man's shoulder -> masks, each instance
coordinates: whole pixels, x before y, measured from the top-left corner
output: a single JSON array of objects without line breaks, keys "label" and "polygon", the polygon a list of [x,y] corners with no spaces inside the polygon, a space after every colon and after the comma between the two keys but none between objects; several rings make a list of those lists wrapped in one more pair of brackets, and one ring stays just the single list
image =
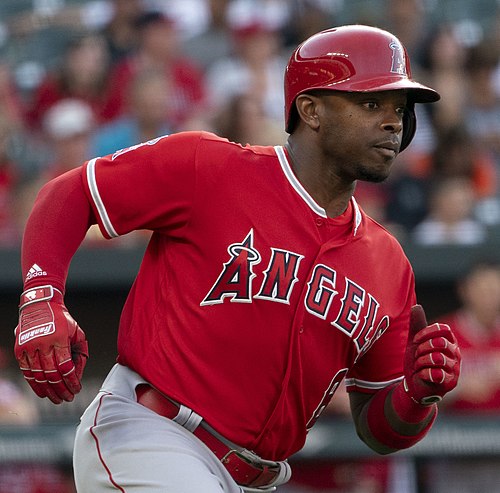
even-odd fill
[{"label": "man's shoulder", "polygon": [[396,232],[392,231],[386,226],[382,224],[364,212],[363,213],[364,220],[363,221],[364,226],[363,233],[364,238],[371,242],[379,253],[384,256],[391,255],[396,255],[403,259],[408,263],[409,263],[401,241],[397,236]]},{"label": "man's shoulder", "polygon": [[187,134],[194,134],[191,138],[196,138],[203,141],[212,143],[243,153],[252,153],[256,155],[276,155],[274,146],[250,144],[251,143],[243,144],[232,141],[225,137],[219,135],[213,132],[201,130],[203,131],[183,132]]},{"label": "man's shoulder", "polygon": [[268,158],[272,158],[277,159],[276,151],[274,146],[265,146],[250,144],[243,144],[231,141],[224,137],[212,132],[202,130],[200,131],[186,131],[170,135],[166,141],[170,140],[170,145],[175,142],[175,146],[192,148],[195,152],[198,163],[205,162],[217,163],[226,165],[231,162],[234,165],[244,163],[260,163]]}]

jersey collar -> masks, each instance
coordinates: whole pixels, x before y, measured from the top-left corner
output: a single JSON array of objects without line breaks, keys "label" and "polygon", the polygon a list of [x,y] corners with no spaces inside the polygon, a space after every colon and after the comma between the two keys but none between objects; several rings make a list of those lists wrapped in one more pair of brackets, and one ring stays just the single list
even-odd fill
[{"label": "jersey collar", "polygon": [[[291,167],[285,152],[283,146],[275,146],[274,148],[283,172],[290,184],[312,211],[321,217],[328,218],[326,210],[317,204],[317,203],[302,185],[296,176]],[[351,201],[354,211],[354,222],[353,235],[356,236],[359,227],[361,223],[362,217],[359,207],[354,197],[351,197]]]}]

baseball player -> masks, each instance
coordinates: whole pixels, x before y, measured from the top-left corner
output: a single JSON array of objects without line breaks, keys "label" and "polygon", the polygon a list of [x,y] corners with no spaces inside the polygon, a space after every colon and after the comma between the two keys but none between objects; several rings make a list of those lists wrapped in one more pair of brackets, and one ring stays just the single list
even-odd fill
[{"label": "baseball player", "polygon": [[407,52],[395,36],[377,28],[356,25],[329,29],[310,37],[293,52],[285,72],[286,130],[290,135],[285,147],[241,146],[207,132],[180,132],[94,159],[46,184],[39,194],[26,227],[22,251],[22,268],[25,278],[14,350],[22,372],[36,394],[54,402],[71,401],[79,390],[88,352],[84,333],[64,305],[65,281],[70,261],[90,225],[96,223],[108,239],[142,228],[154,232],[124,307],[119,326],[117,362],[83,416],[76,435],[73,461],[78,492],[237,493],[243,491],[272,491],[291,477],[287,458],[303,447],[306,436],[344,379],[350,396],[353,417],[360,439],[382,455],[409,447],[423,438],[436,418],[438,401],[458,384],[460,353],[449,325],[427,324],[422,307],[416,304],[413,271],[398,242],[360,209],[353,196],[356,180],[382,181],[389,175],[394,158],[412,142],[416,124],[414,104],[438,101],[437,92],[412,80]]}]

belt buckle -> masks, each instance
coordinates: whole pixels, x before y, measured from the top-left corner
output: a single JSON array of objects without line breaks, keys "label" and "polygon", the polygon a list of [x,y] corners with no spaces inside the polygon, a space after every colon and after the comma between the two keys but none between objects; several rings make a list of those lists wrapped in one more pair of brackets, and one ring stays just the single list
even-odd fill
[{"label": "belt buckle", "polygon": [[238,457],[254,467],[258,469],[263,471],[266,467],[273,470],[279,470],[279,464],[273,461],[264,460],[260,457],[254,453],[247,449],[230,449],[225,456],[221,459],[224,463],[227,457],[234,453]]},{"label": "belt buckle", "polygon": [[245,491],[271,492],[275,490],[274,486],[287,481],[278,481],[281,479],[281,467],[279,463],[262,459],[254,453],[246,449],[237,449],[231,448],[220,460],[228,470],[239,486],[243,487]]},{"label": "belt buckle", "polygon": [[234,456],[238,459],[242,460],[246,463],[257,469],[261,470],[263,469],[260,463],[253,457],[249,453],[245,454],[246,450],[233,449],[229,449],[229,451],[219,460],[224,464],[228,464],[232,461],[232,456]]}]

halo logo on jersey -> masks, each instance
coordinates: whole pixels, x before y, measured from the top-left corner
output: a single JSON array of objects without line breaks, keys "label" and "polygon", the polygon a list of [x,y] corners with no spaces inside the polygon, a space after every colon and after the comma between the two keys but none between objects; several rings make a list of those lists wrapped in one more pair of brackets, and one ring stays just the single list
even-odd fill
[{"label": "halo logo on jersey", "polygon": [[[271,254],[267,265],[258,276],[254,269],[264,258],[254,244],[254,232],[252,228],[242,242],[231,243],[227,249],[230,256],[229,260],[223,264],[223,268],[217,279],[199,306],[222,304],[227,300],[232,303],[251,303],[256,299],[289,304],[295,286],[299,279],[300,266],[304,256],[287,250],[271,247]],[[382,334],[389,328],[390,320],[388,316],[381,313],[380,304],[374,296],[353,280],[339,274],[335,268],[320,263],[316,265],[307,274],[307,287],[303,301],[306,311],[315,317],[326,321],[332,326],[344,333],[353,341],[358,357],[365,353]],[[257,277],[262,278],[257,294],[252,294],[255,290],[254,284]]]},{"label": "halo logo on jersey", "polygon": [[253,271],[253,265],[261,262],[261,256],[258,250],[254,248],[254,233],[252,229],[241,243],[233,243],[227,249],[231,257],[229,261],[224,264],[224,268],[210,291],[200,305],[205,305],[222,303],[228,296],[233,302],[251,302],[253,298],[263,299],[283,303],[289,303],[291,293],[294,285],[298,280],[297,273],[300,262],[303,256],[283,249],[271,248],[272,254],[268,265],[264,272],[264,280],[257,294],[252,296],[253,279],[257,276]]},{"label": "halo logo on jersey", "polygon": [[253,272],[253,264],[261,262],[261,257],[258,251],[253,248],[253,229],[252,229],[241,243],[233,243],[227,249],[230,256],[230,260],[224,264],[224,268],[210,291],[201,303],[203,305],[222,303],[226,297],[230,297],[232,301],[247,302],[251,302],[252,294],[252,279],[256,276]]}]

